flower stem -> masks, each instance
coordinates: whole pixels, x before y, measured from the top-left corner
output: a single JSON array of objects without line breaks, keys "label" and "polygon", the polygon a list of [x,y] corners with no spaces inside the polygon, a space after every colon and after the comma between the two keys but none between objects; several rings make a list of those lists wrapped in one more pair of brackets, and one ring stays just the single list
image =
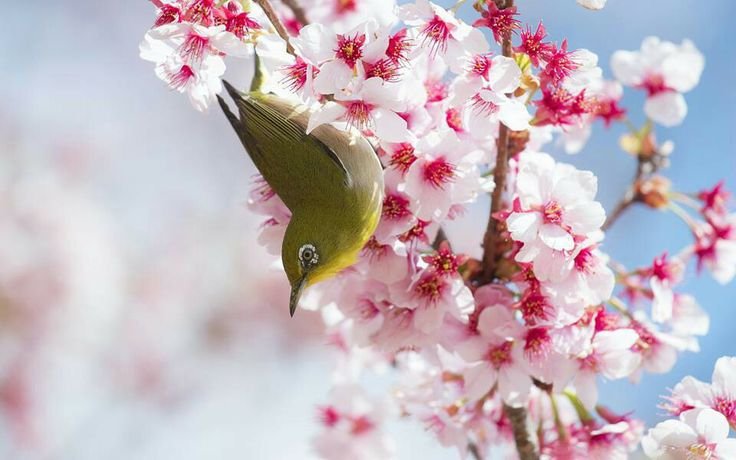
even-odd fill
[{"label": "flower stem", "polygon": [[280,37],[286,42],[286,49],[289,54],[295,55],[294,49],[289,40],[289,36],[287,31],[274,9],[269,0],[254,0],[262,9]]}]

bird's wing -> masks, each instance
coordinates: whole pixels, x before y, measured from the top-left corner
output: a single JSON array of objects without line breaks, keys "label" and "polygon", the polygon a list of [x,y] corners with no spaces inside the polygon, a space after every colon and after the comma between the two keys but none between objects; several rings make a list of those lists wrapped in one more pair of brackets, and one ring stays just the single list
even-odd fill
[{"label": "bird's wing", "polygon": [[311,202],[335,199],[337,191],[334,186],[349,187],[353,180],[341,158],[329,147],[314,136],[305,134],[308,113],[297,111],[287,102],[273,95],[243,95],[225,81],[225,86],[239,109],[240,118],[231,112],[225,101],[218,97],[221,107],[246,149],[261,174],[290,209],[308,200]]}]

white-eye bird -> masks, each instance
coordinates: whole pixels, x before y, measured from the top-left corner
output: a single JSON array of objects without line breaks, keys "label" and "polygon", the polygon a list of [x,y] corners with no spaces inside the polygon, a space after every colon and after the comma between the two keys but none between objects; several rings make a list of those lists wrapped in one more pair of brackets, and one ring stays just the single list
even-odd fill
[{"label": "white-eye bird", "polygon": [[310,113],[308,109],[278,96],[257,91],[242,93],[225,81],[225,86],[239,112],[239,117],[234,114],[222,98],[218,96],[219,103],[259,172],[292,213],[282,244],[282,262],[291,286],[289,310],[293,316],[304,288],[317,282],[331,277],[355,262],[359,253],[375,231],[381,214],[384,190],[382,167],[371,144],[359,134],[341,130],[331,125],[323,125],[313,130],[309,135],[305,134]]}]

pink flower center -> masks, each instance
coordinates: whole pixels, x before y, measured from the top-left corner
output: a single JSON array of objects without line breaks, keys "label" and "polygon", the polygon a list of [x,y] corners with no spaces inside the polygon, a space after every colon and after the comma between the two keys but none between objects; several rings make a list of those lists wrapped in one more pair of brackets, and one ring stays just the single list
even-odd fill
[{"label": "pink flower center", "polygon": [[441,298],[446,284],[441,280],[439,276],[433,274],[426,276],[417,283],[414,290],[417,295],[433,304],[438,302]]},{"label": "pink flower center", "polygon": [[665,82],[664,76],[660,74],[649,74],[639,86],[647,92],[648,96],[651,96],[672,90],[668,87]]},{"label": "pink flower center", "polygon": [[168,74],[169,83],[171,87],[178,90],[182,90],[187,87],[191,79],[195,77],[194,72],[191,67],[187,65],[183,65],[178,72],[172,72]]},{"label": "pink flower center", "polygon": [[490,348],[486,356],[486,360],[492,364],[496,369],[499,369],[505,365],[511,364],[513,360],[511,353],[513,342],[507,341],[502,344],[491,348]]},{"label": "pink flower center", "polygon": [[337,58],[343,60],[350,68],[354,67],[356,62],[362,57],[363,53],[362,49],[366,39],[365,35],[361,34],[357,34],[353,37],[348,37],[344,35],[338,35],[338,40],[337,49],[335,50]]},{"label": "pink flower center", "polygon": [[542,211],[544,220],[547,223],[560,225],[562,222],[562,207],[556,201],[552,200],[545,204]]},{"label": "pink flower center", "polygon": [[712,408],[725,416],[729,423],[732,427],[736,427],[736,399],[733,399],[722,396],[717,396],[713,401]]},{"label": "pink flower center", "polygon": [[493,102],[485,100],[479,93],[472,97],[472,106],[477,113],[488,116],[494,114],[499,110],[499,106]]},{"label": "pink flower center", "polygon": [[424,180],[433,187],[439,189],[444,189],[445,185],[454,179],[454,166],[442,157],[440,157],[426,164],[423,169]]},{"label": "pink flower center", "polygon": [[283,67],[284,76],[281,81],[285,86],[293,91],[301,90],[306,85],[308,66],[301,58],[297,57],[296,62],[289,66]]},{"label": "pink flower center", "polygon": [[459,265],[458,258],[451,250],[446,247],[440,249],[436,254],[430,257],[429,262],[436,272],[441,276],[448,276],[457,273]]},{"label": "pink flower center", "polygon": [[707,444],[704,442],[693,444],[687,447],[687,458],[695,460],[708,460],[712,459],[715,452],[715,446]]},{"label": "pink flower center", "polygon": [[168,4],[164,4],[159,11],[159,15],[154,23],[154,27],[159,27],[159,26],[171,23],[178,22],[180,17],[180,11],[177,7]]},{"label": "pink flower center", "polygon": [[519,305],[522,316],[527,323],[533,324],[548,319],[551,315],[551,309],[547,301],[546,297],[535,291],[523,297]]},{"label": "pink flower center", "polygon": [[526,339],[524,347],[524,351],[527,357],[531,360],[537,360],[546,358],[551,350],[551,339],[546,328],[537,327],[529,330],[526,336]]},{"label": "pink flower center", "polygon": [[211,24],[212,20],[212,15],[214,7],[214,0],[195,0],[191,6],[185,11],[184,19],[189,22],[196,23],[200,23],[207,26]]},{"label": "pink flower center", "polygon": [[369,432],[374,429],[375,425],[367,416],[363,415],[353,419],[352,422],[351,434],[358,436]]},{"label": "pink flower center", "polygon": [[336,0],[335,5],[335,10],[338,15],[342,15],[346,13],[352,12],[356,10],[356,0]]},{"label": "pink flower center", "polygon": [[393,154],[388,164],[403,173],[406,173],[410,167],[417,159],[414,153],[415,149],[411,144],[406,143],[402,143],[399,147]]},{"label": "pink flower center", "polygon": [[587,370],[591,372],[598,372],[600,364],[598,356],[594,353],[591,354],[584,358],[580,359],[580,369]]},{"label": "pink flower center", "polygon": [[450,30],[448,24],[443,21],[439,16],[435,15],[425,26],[420,34],[423,38],[423,42],[425,45],[429,41],[429,46],[432,54],[436,54],[440,51],[444,52],[447,48],[447,44],[450,34]]},{"label": "pink flower center", "polygon": [[362,101],[356,101],[349,103],[347,108],[346,119],[349,124],[358,129],[363,130],[367,129],[370,121],[370,115],[373,108],[374,107]]},{"label": "pink flower center", "polygon": [[368,321],[380,314],[380,311],[372,301],[365,299],[360,302],[358,312],[358,317],[364,321]]},{"label": "pink flower center", "polygon": [[594,263],[596,259],[592,252],[592,247],[586,247],[580,251],[578,255],[575,257],[574,262],[576,270],[582,273],[591,273]]},{"label": "pink flower center", "polygon": [[462,119],[461,114],[459,110],[455,108],[449,108],[446,113],[446,121],[449,127],[456,132],[464,132],[462,125]]},{"label": "pink flower center", "polygon": [[565,40],[559,48],[554,46],[546,57],[547,63],[542,73],[543,78],[556,84],[559,83],[566,78],[575,70],[580,66],[576,62],[572,60],[572,53],[567,51],[567,41]]},{"label": "pink flower center", "polygon": [[491,61],[488,55],[483,54],[479,54],[474,56],[469,69],[469,72],[477,76],[482,77],[488,78],[488,74],[491,66]]},{"label": "pink flower center", "polygon": [[399,240],[403,242],[410,242],[418,240],[429,243],[428,237],[425,231],[430,222],[419,219],[416,225],[399,237]]},{"label": "pink flower center", "polygon": [[226,30],[232,33],[242,39],[250,34],[251,30],[261,29],[260,25],[249,16],[248,13],[243,12],[229,18],[226,23]]},{"label": "pink flower center", "polygon": [[540,22],[537,27],[536,31],[532,33],[531,28],[527,27],[528,28],[520,33],[521,45],[514,50],[521,51],[528,55],[530,59],[535,66],[539,66],[541,61],[546,61],[546,60],[554,50],[554,46],[550,43],[545,43],[544,40],[546,37],[546,31],[542,23]]},{"label": "pink flower center", "polygon": [[440,80],[427,80],[425,83],[425,88],[427,92],[427,102],[438,102],[444,100],[448,95],[448,88],[446,84]]},{"label": "pink flower center", "polygon": [[330,406],[326,406],[318,408],[319,418],[320,422],[327,427],[334,427],[339,421],[341,417],[338,411],[334,407]]},{"label": "pink flower center", "polygon": [[667,254],[665,253],[659,257],[655,258],[651,270],[651,276],[652,276],[661,280],[673,280],[675,276],[674,267],[667,260]]},{"label": "pink flower center", "polygon": [[389,42],[385,53],[387,57],[395,63],[402,63],[407,61],[407,55],[411,45],[411,40],[406,37],[406,31],[405,29],[398,32],[389,38]]},{"label": "pink flower center", "polygon": [[209,44],[209,38],[201,36],[195,33],[190,33],[180,47],[180,54],[183,59],[188,62],[199,62],[204,56],[205,52],[208,48]]},{"label": "pink flower center", "polygon": [[382,218],[389,220],[400,220],[411,214],[410,213],[408,208],[409,204],[409,200],[397,194],[387,194],[384,200],[382,212]]},{"label": "pink flower center", "polygon": [[366,65],[366,78],[377,77],[385,81],[396,81],[398,77],[398,67],[396,63],[389,59],[382,59],[374,63]]}]

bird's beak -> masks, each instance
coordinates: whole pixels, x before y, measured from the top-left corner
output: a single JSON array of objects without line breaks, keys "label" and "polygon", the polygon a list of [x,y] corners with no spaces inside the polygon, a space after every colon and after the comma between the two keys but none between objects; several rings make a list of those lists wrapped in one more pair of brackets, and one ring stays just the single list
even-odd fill
[{"label": "bird's beak", "polygon": [[303,290],[306,285],[307,277],[305,272],[297,281],[292,287],[290,297],[290,302],[289,306],[290,310],[290,316],[293,317],[297,308],[299,300],[301,296]]}]

